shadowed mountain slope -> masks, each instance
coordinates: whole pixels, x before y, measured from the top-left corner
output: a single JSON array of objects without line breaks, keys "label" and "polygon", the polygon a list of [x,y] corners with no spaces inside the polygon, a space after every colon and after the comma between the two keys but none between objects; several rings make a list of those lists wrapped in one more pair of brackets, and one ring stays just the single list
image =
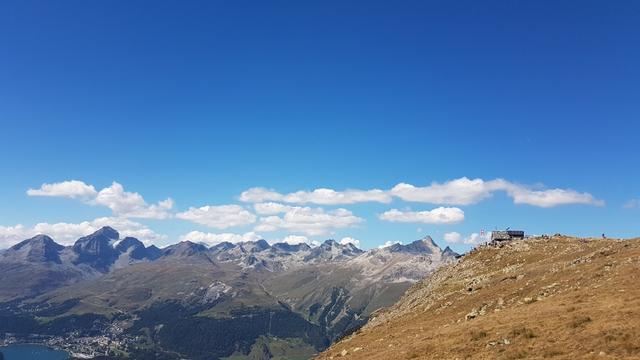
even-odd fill
[{"label": "shadowed mountain slope", "polygon": [[81,268],[65,260],[75,256],[70,249],[56,243],[47,235],[38,235],[30,239],[25,240],[13,246],[0,254],[0,302],[20,298],[29,298],[65,285],[96,276],[96,271],[89,268]]},{"label": "shadowed mountain slope", "polygon": [[30,239],[25,240],[11,247],[5,254],[6,257],[10,257],[16,260],[20,259],[25,261],[42,263],[46,262],[61,263],[60,254],[64,247],[54,242],[54,240],[48,236],[44,235],[38,235]]},{"label": "shadowed mountain slope", "polygon": [[73,251],[77,254],[77,258],[73,264],[87,264],[100,271],[106,272],[113,263],[118,257],[118,253],[111,244],[119,238],[119,233],[111,227],[104,227],[90,235],[78,239],[73,246]]},{"label": "shadowed mountain slope", "polygon": [[46,235],[38,235],[30,239],[25,240],[0,253],[0,301],[7,301],[19,298],[29,298],[84,280],[95,279],[117,268],[122,268],[134,263],[152,261],[159,258],[162,254],[161,250],[154,246],[146,247],[137,239],[128,237],[116,244],[119,235],[117,231],[109,227],[104,227],[93,233],[77,240],[73,246],[62,246]]}]

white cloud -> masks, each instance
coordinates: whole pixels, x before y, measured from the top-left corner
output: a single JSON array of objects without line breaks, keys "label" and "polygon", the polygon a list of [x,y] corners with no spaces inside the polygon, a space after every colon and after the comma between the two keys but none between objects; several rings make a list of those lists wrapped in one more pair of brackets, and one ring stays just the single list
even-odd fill
[{"label": "white cloud", "polygon": [[419,202],[435,204],[462,205],[467,205],[474,204],[490,196],[492,191],[496,190],[500,180],[486,182],[481,179],[470,179],[463,177],[464,178],[455,179],[441,184],[436,182],[431,183],[431,185],[424,187],[417,187],[411,184],[401,183],[391,189],[392,194],[406,201]]},{"label": "white cloud", "polygon": [[191,207],[187,211],[176,214],[176,217],[184,220],[214,228],[223,229],[250,224],[256,222],[256,216],[239,205],[222,205],[218,206],[205,206],[198,208]]},{"label": "white cloud", "polygon": [[623,207],[627,209],[640,208],[640,199],[631,199],[624,204]]},{"label": "white cloud", "polygon": [[486,181],[480,178],[474,179],[463,177],[442,183],[435,182],[425,187],[417,187],[411,184],[401,183],[390,190],[392,194],[406,201],[436,204],[461,205],[469,205],[477,203],[489,197],[496,191],[503,191],[514,200],[515,204],[526,204],[545,208],[569,204],[579,204],[600,206],[605,203],[588,193],[582,193],[568,189],[537,189],[500,179]]},{"label": "white cloud", "polygon": [[277,201],[296,204],[340,205],[367,202],[374,202],[389,203],[392,199],[391,195],[387,192],[379,189],[365,190],[358,190],[350,189],[342,191],[338,191],[326,188],[319,188],[312,191],[299,191],[287,194],[282,194],[266,188],[256,187],[243,192],[240,196],[240,200],[244,202],[254,202]]},{"label": "white cloud", "polygon": [[72,180],[49,184],[44,184],[38,189],[30,189],[26,191],[29,196],[42,196],[59,197],[78,198],[88,204],[105,206],[111,209],[117,217],[137,218],[164,219],[171,217],[170,211],[174,204],[172,199],[168,198],[155,204],[147,204],[143,197],[138,193],[125,191],[122,185],[114,181],[111,186],[105,188],[97,192],[94,186],[77,180]]},{"label": "white cloud", "polygon": [[299,207],[291,207],[281,216],[269,216],[260,218],[259,224],[255,228],[256,231],[262,231],[267,232],[280,230],[284,230],[303,233],[311,236],[327,234],[330,230],[354,226],[363,221],[363,219],[356,216],[350,211],[342,208],[326,211],[321,208]]},{"label": "white cloud", "polygon": [[462,222],[464,219],[464,213],[461,209],[454,207],[440,207],[432,210],[415,212],[413,211],[403,211],[396,209],[392,209],[379,215],[379,219],[392,222],[416,223],[435,224],[452,224]]},{"label": "white cloud", "polygon": [[285,238],[277,242],[283,242],[291,245],[295,245],[303,243],[309,244],[311,243],[309,239],[305,236],[297,235],[289,235],[285,237]]},{"label": "white cloud", "polygon": [[526,204],[534,206],[546,208],[570,204],[579,204],[600,206],[604,206],[604,201],[594,198],[590,193],[582,193],[567,189],[534,190],[520,185],[512,184],[508,184],[505,188],[509,196],[511,196],[516,204]]},{"label": "white cloud", "polygon": [[462,240],[462,236],[460,233],[456,232],[449,232],[444,234],[444,240],[449,243],[457,243],[461,241]]},{"label": "white cloud", "polygon": [[579,192],[569,189],[539,189],[510,182],[503,179],[485,180],[480,178],[470,179],[465,176],[442,183],[434,182],[427,186],[419,187],[406,183],[400,183],[387,191],[378,189],[366,190],[352,190],[338,191],[326,188],[321,188],[310,191],[300,191],[284,194],[271,189],[255,187],[243,192],[240,196],[240,201],[253,203],[276,202],[298,204],[310,204],[328,205],[351,204],[363,202],[371,202],[390,203],[394,196],[406,201],[445,205],[455,205],[459,206],[476,204],[490,197],[497,191],[502,191],[512,198],[516,204],[525,204],[541,207],[551,207],[568,204],[603,205],[603,201],[586,192]]},{"label": "white cloud", "polygon": [[5,227],[0,225],[0,248],[11,246],[21,241],[39,234],[45,234],[50,236],[57,242],[64,245],[72,245],[78,238],[92,233],[105,226],[111,226],[119,232],[121,237],[130,236],[137,238],[148,245],[160,242],[166,240],[166,235],[156,233],[145,225],[124,218],[102,217],[90,221],[86,221],[79,223],[39,223],[30,228],[20,225]]},{"label": "white cloud", "polygon": [[374,202],[389,203],[392,199],[390,195],[386,192],[378,189],[368,190],[354,190],[336,191],[332,189],[322,188],[311,191],[312,192],[300,191],[285,195],[283,201],[290,203],[294,203],[303,204],[310,203],[322,205],[327,205],[350,204],[365,202]]},{"label": "white cloud", "polygon": [[391,246],[395,244],[402,244],[402,242],[398,241],[386,241],[385,243],[377,247],[380,249],[382,249]]},{"label": "white cloud", "polygon": [[261,236],[253,232],[248,232],[243,234],[227,233],[208,233],[197,231],[192,231],[180,237],[180,241],[189,241],[197,243],[204,243],[210,246],[218,244],[224,242],[237,243],[241,242],[256,241],[262,239]]},{"label": "white cloud", "polygon": [[464,239],[463,243],[469,245],[475,245],[486,242],[490,241],[492,235],[488,232],[483,235],[481,235],[477,233],[473,233]]},{"label": "white cloud", "polygon": [[280,201],[283,195],[273,190],[260,187],[255,187],[247,190],[241,193],[239,200],[243,202],[253,202]]},{"label": "white cloud", "polygon": [[23,225],[19,224],[14,226],[0,226],[0,249],[7,248],[25,239],[29,238],[33,236],[33,230],[26,228]]},{"label": "white cloud", "polygon": [[351,244],[359,248],[360,246],[360,240],[350,237],[344,237],[340,240],[340,244],[344,245]]},{"label": "white cloud", "polygon": [[267,202],[265,203],[260,203],[254,204],[254,208],[257,213],[261,215],[273,215],[290,211],[293,207],[279,203],[273,202]]},{"label": "white cloud", "polygon": [[38,189],[27,189],[27,195],[30,196],[66,197],[71,198],[89,198],[94,197],[97,193],[93,186],[77,180],[70,180],[51,184],[45,183]]},{"label": "white cloud", "polygon": [[107,206],[118,216],[137,218],[164,219],[171,217],[170,211],[173,206],[173,200],[169,198],[156,204],[149,205],[139,193],[131,192],[126,192],[121,184],[113,181],[112,186],[102,189],[91,203]]}]

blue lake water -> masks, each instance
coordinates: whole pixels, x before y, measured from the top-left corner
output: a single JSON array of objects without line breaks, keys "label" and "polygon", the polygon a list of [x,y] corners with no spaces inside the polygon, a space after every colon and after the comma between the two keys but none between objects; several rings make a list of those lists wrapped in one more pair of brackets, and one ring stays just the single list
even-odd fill
[{"label": "blue lake water", "polygon": [[35,345],[13,345],[6,347],[0,347],[0,351],[4,356],[4,360],[64,360],[69,359],[69,355],[67,352],[51,349],[43,346]]}]

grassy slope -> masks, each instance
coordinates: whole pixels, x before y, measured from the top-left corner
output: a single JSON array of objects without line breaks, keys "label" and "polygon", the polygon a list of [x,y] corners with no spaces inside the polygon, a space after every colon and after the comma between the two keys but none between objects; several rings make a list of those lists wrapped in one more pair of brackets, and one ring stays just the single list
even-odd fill
[{"label": "grassy slope", "polygon": [[320,355],[319,359],[341,358],[362,359],[512,359],[525,358],[586,359],[592,358],[607,359],[640,358],[640,239],[622,241],[557,237],[550,239],[532,239],[514,242],[502,248],[482,248],[464,257],[458,264],[442,268],[430,278],[412,287],[398,303],[385,312],[376,315],[370,323],[357,333],[336,344]]},{"label": "grassy slope", "polygon": [[28,298],[38,295],[67,284],[71,284],[90,276],[72,267],[55,264],[43,264],[2,262],[0,268],[0,302],[8,301],[23,297]]},{"label": "grassy slope", "polygon": [[[264,344],[268,347],[271,354],[271,360],[304,360],[308,359],[317,353],[313,347],[305,343],[299,339],[283,339],[261,336],[253,346],[253,351],[262,344]],[[250,353],[249,355],[247,355],[238,353],[221,360],[253,360],[261,357]],[[269,356],[263,356],[267,358]]]},{"label": "grassy slope", "polygon": [[80,299],[79,303],[66,314],[96,313],[106,315],[112,315],[120,311],[128,311],[138,309],[166,299],[187,299],[195,292],[207,287],[213,281],[224,277],[224,272],[207,262],[196,259],[193,263],[165,260],[152,263],[142,263],[118,270],[101,278],[67,287],[42,296],[37,301],[46,300],[57,303],[72,299]]},{"label": "grassy slope", "polygon": [[[296,305],[294,310],[308,315],[309,308],[316,304],[327,305],[331,300],[332,291],[337,288],[342,288],[348,290],[348,297],[347,304],[350,309],[360,311],[362,316],[367,316],[372,312],[380,308],[392,305],[410,286],[410,282],[386,283],[379,282],[371,284],[366,281],[358,268],[343,267],[332,264],[292,270],[288,272],[265,279],[264,284],[271,294],[286,302],[293,301]],[[318,320],[311,316],[312,321]]]}]

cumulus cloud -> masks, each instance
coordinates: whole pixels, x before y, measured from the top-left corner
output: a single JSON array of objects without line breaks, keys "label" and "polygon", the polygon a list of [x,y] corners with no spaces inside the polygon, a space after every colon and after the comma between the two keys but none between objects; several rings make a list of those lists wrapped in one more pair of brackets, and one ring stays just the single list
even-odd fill
[{"label": "cumulus cloud", "polygon": [[344,245],[351,244],[359,248],[360,246],[360,240],[350,237],[344,237],[340,240],[340,244]]},{"label": "cumulus cloud", "polygon": [[131,192],[126,192],[121,184],[113,182],[111,186],[103,189],[96,196],[92,203],[106,206],[110,208],[116,215],[124,217],[158,219],[165,219],[170,217],[170,211],[173,206],[173,200],[169,198],[156,204],[147,204],[143,197],[139,193]]},{"label": "cumulus cloud", "polygon": [[253,205],[256,212],[261,215],[273,215],[283,213],[290,211],[293,207],[279,203],[275,202],[267,202],[263,203],[259,203]]},{"label": "cumulus cloud", "polygon": [[370,190],[352,190],[338,191],[326,188],[321,188],[310,191],[300,191],[284,194],[271,189],[257,187],[249,189],[240,195],[240,201],[253,203],[276,202],[295,204],[310,204],[329,205],[350,204],[366,202],[390,203],[394,196],[406,201],[445,205],[455,205],[460,206],[476,204],[492,196],[495,192],[500,191],[504,192],[513,199],[515,204],[525,204],[541,207],[551,207],[568,204],[603,205],[603,201],[595,198],[591,194],[567,189],[556,188],[552,189],[537,188],[518,184],[503,179],[485,180],[480,178],[472,179],[462,177],[441,183],[433,182],[427,186],[421,187],[406,183],[400,183],[389,190],[374,189]]},{"label": "cumulus cloud", "polygon": [[434,182],[425,187],[417,187],[411,184],[401,183],[392,188],[390,193],[406,201],[436,204],[459,205],[468,205],[475,204],[489,197],[496,191],[503,191],[514,200],[515,204],[526,204],[544,208],[570,204],[579,204],[600,206],[605,203],[601,200],[597,199],[588,193],[583,193],[568,189],[538,189],[514,183],[501,179],[486,181],[480,178],[474,179],[464,177],[441,183]]},{"label": "cumulus cloud", "polygon": [[244,202],[258,202],[277,201],[286,203],[301,204],[336,205],[352,204],[364,202],[374,202],[389,203],[392,199],[391,195],[386,191],[377,189],[367,190],[356,190],[350,189],[342,191],[338,191],[327,188],[319,188],[312,191],[299,191],[287,194],[282,194],[270,189],[257,187],[249,189],[241,194],[239,199]]},{"label": "cumulus cloud", "polygon": [[7,248],[25,239],[32,237],[33,232],[32,229],[29,229],[20,224],[13,226],[0,226],[0,249]]},{"label": "cumulus cloud", "polygon": [[152,244],[156,244],[167,239],[166,235],[156,233],[145,225],[130,220],[125,218],[103,217],[90,221],[86,221],[78,223],[67,223],[63,222],[55,223],[39,223],[32,227],[27,227],[20,225],[6,227],[0,225],[0,248],[9,247],[25,239],[30,238],[38,234],[45,234],[50,236],[57,242],[64,245],[72,245],[78,238],[92,233],[105,226],[110,226],[116,229],[120,233],[121,237],[130,236],[137,238],[148,245]]},{"label": "cumulus cloud", "polygon": [[282,199],[283,195],[279,193],[274,190],[268,189],[261,187],[254,187],[242,192],[239,198],[240,201],[245,202],[258,203],[256,202],[279,201]]},{"label": "cumulus cloud", "polygon": [[396,209],[389,210],[379,215],[380,220],[392,222],[414,223],[437,224],[452,224],[462,222],[464,219],[464,213],[461,209],[454,207],[439,207],[432,210],[424,211],[403,211]]},{"label": "cumulus cloud", "polygon": [[256,222],[256,216],[252,213],[238,205],[226,205],[212,206],[208,205],[198,208],[191,207],[191,208],[184,212],[176,214],[177,218],[193,222],[194,223],[214,228],[221,229],[246,225]]},{"label": "cumulus cloud", "polygon": [[93,186],[77,180],[71,180],[55,183],[45,183],[38,189],[27,189],[27,195],[30,196],[66,197],[71,198],[88,198],[93,197],[97,194],[96,190]]},{"label": "cumulus cloud", "polygon": [[398,241],[386,241],[385,243],[377,247],[380,249],[382,249],[391,246],[395,244],[402,244],[402,242]]},{"label": "cumulus cloud", "polygon": [[484,243],[490,241],[491,237],[491,233],[486,233],[482,235],[477,233],[472,233],[472,234],[468,236],[464,239],[463,243],[469,245],[476,245],[482,243]]},{"label": "cumulus cloud", "polygon": [[462,240],[462,236],[460,233],[456,232],[449,232],[444,234],[444,240],[449,243],[458,243]]},{"label": "cumulus cloud", "polygon": [[218,244],[224,242],[235,243],[252,241],[256,241],[262,239],[262,237],[254,232],[248,232],[243,234],[227,233],[209,233],[197,231],[192,231],[186,234],[185,234],[180,237],[180,241],[189,241],[197,243],[202,243],[206,244],[210,246]]},{"label": "cumulus cloud", "polygon": [[365,202],[374,202],[389,203],[392,199],[390,195],[386,192],[378,189],[368,190],[354,190],[336,191],[332,189],[322,188],[311,191],[312,192],[300,191],[285,195],[283,199],[285,202],[303,204],[310,203],[322,205],[327,205],[350,204]]},{"label": "cumulus cloud", "polygon": [[391,189],[392,194],[406,201],[436,204],[461,205],[467,205],[474,204],[491,196],[491,192],[499,188],[501,180],[497,180],[486,182],[481,179],[469,179],[465,177],[442,183],[434,182],[425,187],[417,187],[413,185],[405,183],[400,183]]},{"label": "cumulus cloud", "polygon": [[29,196],[41,196],[58,197],[77,198],[88,204],[105,206],[111,209],[116,216],[121,217],[134,218],[165,219],[171,216],[170,211],[174,204],[172,199],[168,198],[155,204],[148,204],[139,193],[125,191],[123,185],[113,181],[112,185],[103,189],[98,192],[93,185],[89,185],[81,181],[74,180],[49,184],[45,183],[38,189],[30,189],[26,191]]},{"label": "cumulus cloud", "polygon": [[576,204],[603,206],[605,201],[594,198],[590,193],[582,193],[568,189],[561,189],[535,190],[520,185],[508,184],[504,189],[513,199],[515,204],[526,204],[539,207],[548,208],[561,205]]},{"label": "cumulus cloud", "polygon": [[342,208],[326,211],[321,208],[299,207],[291,207],[286,210],[282,216],[273,215],[260,218],[259,223],[255,228],[255,231],[259,231],[268,232],[282,230],[297,232],[312,236],[328,234],[330,230],[350,227],[354,226],[363,221],[363,219],[356,216],[350,211]]},{"label": "cumulus cloud", "polygon": [[291,245],[295,245],[303,243],[310,244],[311,244],[311,242],[306,236],[296,235],[288,235],[280,241],[276,241],[279,242],[283,242]]}]

